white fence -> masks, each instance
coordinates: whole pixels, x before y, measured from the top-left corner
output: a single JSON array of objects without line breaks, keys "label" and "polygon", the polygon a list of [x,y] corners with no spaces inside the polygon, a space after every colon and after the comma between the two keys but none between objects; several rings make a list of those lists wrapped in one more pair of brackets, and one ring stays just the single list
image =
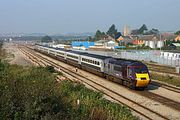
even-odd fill
[{"label": "white fence", "polygon": [[160,51],[121,51],[123,52],[118,52],[113,55],[113,57],[123,58],[135,60],[141,60],[154,62],[164,65],[168,65],[173,67],[177,67],[179,66],[180,68],[180,59],[165,58],[160,56]]}]

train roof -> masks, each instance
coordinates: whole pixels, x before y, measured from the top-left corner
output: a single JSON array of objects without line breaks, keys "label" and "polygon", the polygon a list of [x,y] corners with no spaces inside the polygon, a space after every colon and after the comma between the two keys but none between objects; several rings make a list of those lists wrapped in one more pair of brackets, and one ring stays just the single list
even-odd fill
[{"label": "train roof", "polygon": [[104,60],[108,58],[112,58],[110,56],[106,56],[94,54],[88,53],[89,54],[84,54],[84,56],[91,57],[99,59]]},{"label": "train roof", "polygon": [[70,50],[69,49],[68,53],[72,53],[81,55],[88,54],[87,52],[82,52]]},{"label": "train roof", "polygon": [[38,43],[38,46],[40,46],[53,49],[56,50],[65,51],[69,51],[62,48],[56,48],[45,45],[39,45]]},{"label": "train roof", "polygon": [[133,63],[143,63],[139,61],[125,59],[119,58],[113,58],[109,60],[109,64],[110,63],[117,65],[129,65]]}]

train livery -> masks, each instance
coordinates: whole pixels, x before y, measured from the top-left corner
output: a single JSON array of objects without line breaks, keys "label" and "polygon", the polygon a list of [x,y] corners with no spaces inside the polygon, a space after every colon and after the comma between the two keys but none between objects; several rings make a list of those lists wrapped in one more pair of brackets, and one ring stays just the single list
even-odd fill
[{"label": "train livery", "polygon": [[139,88],[143,89],[147,87],[150,82],[151,81],[150,76],[148,69],[146,65],[139,61],[129,60],[125,59],[113,58],[109,56],[105,56],[94,54],[83,52],[74,51],[70,50],[66,50],[57,48],[53,48],[45,46],[39,45],[35,45],[35,50],[48,55],[62,61],[77,67],[79,68],[90,72],[106,78],[107,79],[121,84],[129,87],[133,89]]}]

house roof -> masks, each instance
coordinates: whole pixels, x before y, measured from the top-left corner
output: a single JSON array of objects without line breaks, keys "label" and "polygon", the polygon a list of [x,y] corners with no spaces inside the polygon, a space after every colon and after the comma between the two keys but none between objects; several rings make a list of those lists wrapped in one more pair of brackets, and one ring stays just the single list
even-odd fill
[{"label": "house roof", "polygon": [[180,35],[178,35],[175,39],[175,41],[180,41]]},{"label": "house roof", "polygon": [[96,43],[104,43],[112,41],[113,40],[100,40],[98,41],[94,42]]}]

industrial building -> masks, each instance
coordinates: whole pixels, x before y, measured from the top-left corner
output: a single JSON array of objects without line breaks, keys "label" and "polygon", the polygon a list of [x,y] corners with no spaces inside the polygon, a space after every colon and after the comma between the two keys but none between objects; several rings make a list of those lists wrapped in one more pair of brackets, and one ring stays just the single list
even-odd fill
[{"label": "industrial building", "polygon": [[71,43],[72,47],[73,48],[77,49],[81,49],[85,50],[89,48],[90,46],[94,46],[94,42],[82,41],[74,41]]}]

